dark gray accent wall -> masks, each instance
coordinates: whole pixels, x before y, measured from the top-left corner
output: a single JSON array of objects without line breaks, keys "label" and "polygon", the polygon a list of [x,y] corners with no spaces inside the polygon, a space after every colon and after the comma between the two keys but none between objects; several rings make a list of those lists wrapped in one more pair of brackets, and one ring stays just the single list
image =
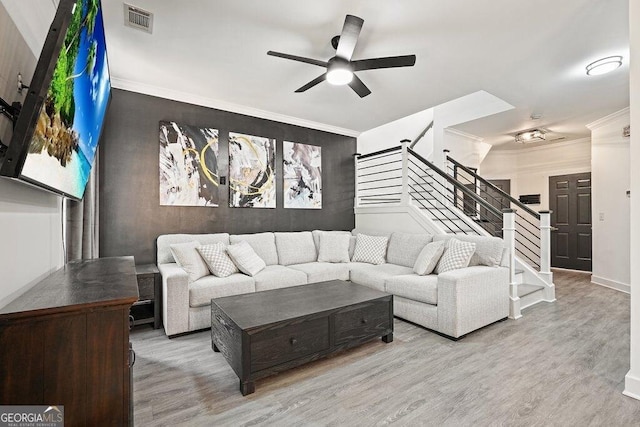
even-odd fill
[{"label": "dark gray accent wall", "polygon": [[[155,242],[158,235],[172,233],[204,233],[227,232],[231,234],[251,233],[265,231],[298,231],[318,229],[333,230],[352,230],[355,222],[353,201],[355,184],[353,154],[357,151],[355,138],[179,102],[121,90],[114,90],[100,145],[99,161],[100,233],[100,257],[134,255],[138,264],[155,262]],[[220,207],[183,207],[159,206],[159,123],[162,119],[195,126],[219,129],[219,174],[228,177],[228,132],[238,132],[276,139],[276,193],[277,209],[241,208],[229,208],[228,184],[219,187]],[[319,210],[284,209],[282,181],[282,140],[322,146],[322,174],[323,208]]]}]

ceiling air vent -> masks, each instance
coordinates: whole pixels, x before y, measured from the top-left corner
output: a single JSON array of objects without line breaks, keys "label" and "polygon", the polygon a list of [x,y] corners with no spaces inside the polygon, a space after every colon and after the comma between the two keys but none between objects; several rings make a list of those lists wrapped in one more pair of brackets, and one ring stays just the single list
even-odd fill
[{"label": "ceiling air vent", "polygon": [[150,33],[152,33],[153,23],[153,13],[144,10],[127,4],[123,4],[124,8],[124,21],[125,25],[134,28]]}]

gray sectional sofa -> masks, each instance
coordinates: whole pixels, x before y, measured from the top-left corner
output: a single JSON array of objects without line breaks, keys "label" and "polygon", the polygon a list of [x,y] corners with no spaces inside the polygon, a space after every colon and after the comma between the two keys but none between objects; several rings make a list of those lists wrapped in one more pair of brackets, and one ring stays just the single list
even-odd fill
[{"label": "gray sectional sofa", "polygon": [[[360,262],[347,262],[333,263],[317,261],[321,231],[310,232],[273,232],[239,235],[219,234],[172,234],[159,236],[157,240],[157,262],[162,277],[163,299],[163,319],[165,331],[169,337],[210,327],[210,300],[214,298],[293,286],[306,285],[334,279],[345,280],[394,294],[394,315],[450,337],[458,338],[472,331],[507,317],[509,311],[508,270],[502,240],[496,238],[472,236],[454,236],[458,239],[476,243],[476,251],[468,267],[442,273],[421,276],[414,273],[413,267],[422,248],[433,240],[447,240],[452,236],[399,233],[364,233],[389,236],[385,263],[377,265]],[[170,245],[195,241],[203,245],[219,242],[232,244],[245,240],[265,262],[267,267],[252,277],[239,272],[223,278],[209,275],[191,282],[186,271],[175,262]],[[351,233],[344,231],[327,232],[352,234],[349,250],[350,260],[353,254],[357,229]]]}]

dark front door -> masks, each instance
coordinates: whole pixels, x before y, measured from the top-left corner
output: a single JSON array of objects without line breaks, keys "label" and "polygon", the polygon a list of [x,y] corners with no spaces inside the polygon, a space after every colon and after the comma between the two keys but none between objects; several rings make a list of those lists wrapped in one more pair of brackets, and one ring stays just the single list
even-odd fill
[{"label": "dark front door", "polygon": [[[480,183],[480,196],[491,205],[500,211],[503,209],[510,207],[510,201],[505,197],[503,193],[497,191],[483,183]],[[484,229],[493,235],[502,237],[502,232],[503,222],[502,217],[497,217],[482,207],[480,209],[480,217],[483,221],[481,222]],[[506,179],[502,179],[500,180],[487,180],[492,184],[505,193],[510,195],[510,180]]]},{"label": "dark front door", "polygon": [[556,228],[551,232],[551,266],[555,267],[587,271],[591,271],[592,267],[591,188],[591,172],[549,177],[549,205],[551,212],[551,225]]}]

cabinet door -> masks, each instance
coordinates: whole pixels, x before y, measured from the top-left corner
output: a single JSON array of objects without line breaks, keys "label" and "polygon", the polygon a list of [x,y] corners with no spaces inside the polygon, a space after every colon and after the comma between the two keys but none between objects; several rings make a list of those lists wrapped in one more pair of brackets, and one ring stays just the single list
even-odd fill
[{"label": "cabinet door", "polygon": [[117,309],[92,312],[87,314],[87,376],[88,412],[87,425],[126,425],[128,419],[129,397],[128,338],[128,310]]}]

